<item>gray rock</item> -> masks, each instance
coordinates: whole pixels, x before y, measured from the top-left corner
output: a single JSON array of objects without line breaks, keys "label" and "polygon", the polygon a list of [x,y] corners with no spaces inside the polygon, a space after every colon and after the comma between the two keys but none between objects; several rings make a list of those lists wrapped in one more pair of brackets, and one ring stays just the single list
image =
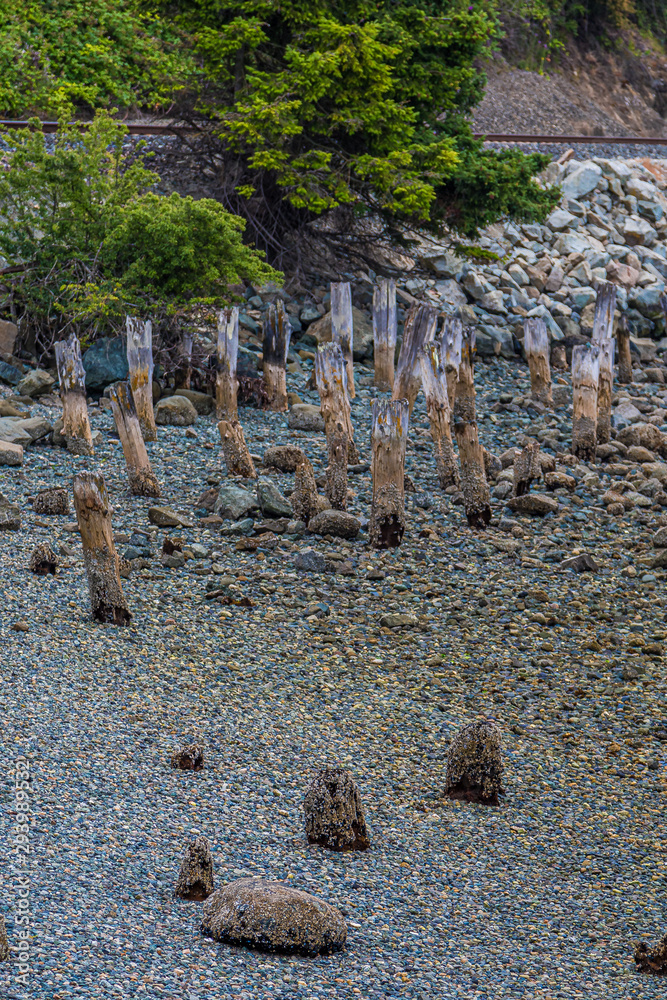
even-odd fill
[{"label": "gray rock", "polygon": [[20,427],[29,434],[32,441],[36,441],[45,437],[52,432],[53,428],[49,421],[44,418],[39,416],[35,416],[20,421]]},{"label": "gray rock", "polygon": [[585,161],[570,172],[561,183],[562,190],[565,197],[569,199],[578,199],[590,193],[597,185],[602,175],[602,171],[600,167],[592,161]]},{"label": "gray rock", "polygon": [[288,428],[308,431],[324,432],[324,421],[319,406],[311,404],[298,403],[293,405],[288,415]]},{"label": "gray rock", "polygon": [[189,399],[182,395],[175,395],[160,400],[155,407],[155,421],[157,425],[178,426],[188,426],[194,424],[197,419],[197,411]]},{"label": "gray rock", "polygon": [[0,494],[0,530],[20,530],[21,526],[21,517],[20,508],[12,503],[6,498]]},{"label": "gray rock", "polygon": [[611,417],[611,425],[617,430],[621,430],[642,419],[642,414],[630,401],[621,403],[613,409]]},{"label": "gray rock", "polygon": [[238,521],[251,511],[258,509],[257,499],[252,494],[240,487],[232,484],[220,485],[217,499],[214,508],[215,513],[225,519]]},{"label": "gray rock", "polygon": [[481,297],[478,302],[479,307],[489,312],[500,314],[507,314],[507,309],[504,303],[504,297],[502,291],[496,289]]},{"label": "gray rock", "polygon": [[513,490],[512,483],[505,481],[504,482],[500,482],[492,489],[492,496],[497,499],[503,500],[508,498],[512,494]]},{"label": "gray rock", "polygon": [[265,517],[286,517],[291,519],[293,514],[291,505],[289,501],[278,489],[271,481],[265,478],[259,478],[257,482],[257,497],[260,509],[262,513]]},{"label": "gray rock", "polygon": [[199,415],[207,415],[213,413],[215,406],[215,401],[212,396],[202,392],[182,388],[175,390],[174,396],[182,396],[190,401]]},{"label": "gray rock", "polygon": [[253,531],[255,521],[251,518],[244,518],[231,524],[232,525],[222,527],[220,533],[223,536],[250,535]]},{"label": "gray rock", "polygon": [[618,435],[618,441],[628,448],[634,445],[644,447],[653,452],[664,456],[667,451],[667,436],[655,426],[644,422],[638,422],[622,429]]},{"label": "gray rock", "polygon": [[349,539],[355,538],[361,529],[360,521],[353,515],[345,511],[333,510],[325,510],[317,514],[309,520],[308,527],[309,532],[322,536],[327,535]]},{"label": "gray rock", "polygon": [[36,369],[23,376],[16,387],[19,395],[34,397],[50,392],[54,385],[54,378],[47,372],[40,369]]},{"label": "gray rock", "polygon": [[494,287],[484,276],[475,271],[470,271],[465,277],[461,283],[473,300],[478,301],[482,299],[487,295],[493,293]]},{"label": "gray rock", "polygon": [[558,502],[553,498],[544,494],[536,493],[529,493],[525,495],[510,498],[508,502],[510,509],[516,513],[543,516],[558,512]]},{"label": "gray rock", "polygon": [[148,509],[148,516],[150,523],[154,524],[160,527],[176,527],[180,526],[187,527],[194,527],[193,522],[185,516],[176,512],[169,507],[155,506]]},{"label": "gray rock", "polygon": [[387,628],[410,627],[416,627],[419,623],[418,618],[413,615],[401,613],[388,613],[381,616],[380,621],[380,625]]},{"label": "gray rock", "polygon": [[454,254],[445,252],[442,256],[433,257],[424,257],[420,259],[440,278],[449,279],[455,278],[461,271],[465,262]]},{"label": "gray rock", "polygon": [[508,358],[514,358],[515,354],[512,333],[508,328],[493,326],[489,324],[479,324],[476,335],[476,352],[481,356],[502,356]]},{"label": "gray rock", "polygon": [[14,352],[15,346],[18,335],[18,328],[16,324],[7,320],[0,320],[0,352],[11,356]]},{"label": "gray rock", "polygon": [[581,553],[581,554],[567,558],[561,561],[560,566],[564,569],[572,569],[575,573],[592,572],[599,572],[599,567],[591,555],[587,553]]},{"label": "gray rock", "polygon": [[647,220],[637,217],[631,216],[625,219],[622,229],[622,234],[629,246],[644,245],[650,246],[654,244],[657,238],[657,233]]},{"label": "gray rock", "polygon": [[205,837],[198,837],[187,845],[174,892],[176,897],[188,900],[203,901],[210,897],[214,889],[212,856],[208,842]]},{"label": "gray rock", "polygon": [[[353,334],[352,347],[354,360],[360,361],[373,356],[373,331],[371,321],[363,311],[353,306],[352,310],[353,320]],[[330,343],[332,338],[331,327],[331,311],[327,313],[308,326],[308,337],[314,339],[318,345]]]},{"label": "gray rock", "polygon": [[266,951],[305,955],[329,954],[341,950],[346,943],[347,931],[344,919],[338,910],[314,896],[281,883],[258,878],[244,878],[236,881],[213,893],[204,903],[201,933],[216,940],[233,945],[242,945]]},{"label": "gray rock", "polygon": [[12,386],[15,386],[19,383],[23,376],[20,370],[14,366],[4,361],[0,360],[0,381]]},{"label": "gray rock", "polygon": [[305,828],[308,842],[336,851],[366,850],[371,845],[359,791],[349,771],[339,766],[329,766],[319,771],[307,791],[304,802]]},{"label": "gray rock", "polygon": [[546,221],[547,225],[555,232],[559,232],[570,227],[575,220],[575,216],[566,210],[560,208],[553,211]]},{"label": "gray rock", "polygon": [[86,386],[87,390],[94,393],[101,392],[109,385],[127,378],[129,371],[127,359],[125,340],[121,337],[115,338],[102,338],[91,345],[84,354],[82,360],[86,375]]},{"label": "gray rock", "polygon": [[630,306],[636,309],[643,315],[650,318],[654,318],[661,317],[663,313],[661,303],[661,297],[664,292],[664,282],[660,282],[659,284],[648,286],[641,289],[636,289],[629,295],[628,300]]},{"label": "gray rock", "polygon": [[23,463],[24,453],[22,445],[6,441],[0,440],[0,466],[21,466]]},{"label": "gray rock", "polygon": [[297,571],[317,573],[325,573],[328,567],[327,561],[323,555],[312,549],[306,549],[296,553],[294,559],[294,566]]},{"label": "gray rock", "polygon": [[10,417],[2,417],[0,420],[0,441],[6,441],[17,445],[26,446],[31,444],[33,439],[28,431],[22,426],[23,421],[19,419]]}]

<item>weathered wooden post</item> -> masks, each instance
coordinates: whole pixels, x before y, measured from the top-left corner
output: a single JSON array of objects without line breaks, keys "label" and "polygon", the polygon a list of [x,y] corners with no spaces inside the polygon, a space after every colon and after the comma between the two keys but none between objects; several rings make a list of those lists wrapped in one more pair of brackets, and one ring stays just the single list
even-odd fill
[{"label": "weathered wooden post", "polygon": [[355,393],[353,359],[353,318],[350,282],[330,283],[331,307],[332,342],[340,345],[346,365],[347,373],[347,390],[349,398],[355,398]]},{"label": "weathered wooden post", "polygon": [[291,333],[291,326],[282,300],[278,300],[276,304],[269,306],[264,324],[263,351],[263,373],[267,399],[267,408],[278,412],[288,410],[286,383],[286,363]]},{"label": "weathered wooden post", "polygon": [[531,382],[531,397],[549,408],[553,408],[553,402],[551,381],[549,337],[545,321],[538,317],[530,317],[525,320],[524,327],[524,348],[529,366]]},{"label": "weathered wooden post", "polygon": [[221,420],[218,424],[218,428],[222,442],[223,452],[229,475],[240,476],[246,478],[255,478],[256,474],[253,462],[248,449],[240,422],[236,420]]},{"label": "weathered wooden post", "polygon": [[238,419],[237,398],[238,383],[236,373],[238,350],[238,325],[239,311],[237,307],[219,309],[217,320],[217,364],[216,387],[216,415],[219,420],[233,421]]},{"label": "weathered wooden post", "polygon": [[489,487],[486,479],[484,461],[484,451],[479,440],[476,416],[473,359],[475,347],[475,330],[468,328],[462,340],[461,363],[459,369],[456,393],[456,405],[454,417],[454,427],[459,453],[461,483],[467,520],[471,527],[483,528],[489,523],[491,516]]},{"label": "weathered wooden post", "polygon": [[402,343],[392,395],[392,400],[407,399],[411,414],[421,383],[418,358],[418,353],[421,347],[434,339],[437,322],[437,312],[430,307],[423,305],[413,305],[406,318]]},{"label": "weathered wooden post", "polygon": [[184,331],[181,336],[179,355],[177,368],[175,374],[175,388],[189,389],[191,384],[192,366],[192,355],[194,339],[192,331]]},{"label": "weathered wooden post", "polygon": [[611,422],[612,400],[614,365],[615,341],[610,337],[597,343],[600,352],[599,361],[599,367],[596,438],[598,443],[608,443],[611,438]]},{"label": "weathered wooden post", "polygon": [[132,392],[127,382],[118,382],[111,388],[109,395],[113,416],[123,451],[126,464],[130,489],[134,495],[156,497],[161,495],[160,487],[152,470],[143,439]]},{"label": "weathered wooden post", "polygon": [[83,455],[92,455],[94,450],[87,406],[85,376],[78,339],[73,333],[70,337],[55,344],[55,355],[60,387],[60,393],[63,405],[63,435],[66,439],[68,450],[74,454]]},{"label": "weathered wooden post", "polygon": [[372,400],[372,475],[373,489],[371,513],[369,527],[369,539],[373,548],[394,548],[400,545],[405,529],[404,496],[404,477],[405,457],[409,420],[409,405],[406,399],[388,401]]},{"label": "weathered wooden post", "polygon": [[439,483],[442,489],[459,483],[458,465],[454,451],[451,432],[451,412],[447,390],[447,380],[445,370],[441,360],[441,350],[436,343],[429,343],[420,349],[419,356],[420,368],[431,432],[434,444],[437,471]]},{"label": "weathered wooden post", "polygon": [[441,340],[441,357],[443,358],[447,382],[448,397],[451,411],[455,404],[456,388],[461,360],[463,329],[461,319],[449,316],[445,316]]},{"label": "weathered wooden post", "polygon": [[137,318],[128,316],[126,320],[127,340],[127,354],[129,370],[129,380],[144,441],[157,441],[157,430],[154,417],[152,387],[153,378],[152,325],[150,320],[145,322]]},{"label": "weathered wooden post", "polygon": [[315,371],[317,386],[320,397],[320,408],[324,419],[328,450],[328,466],[326,476],[326,494],[333,508],[345,510],[347,502],[347,467],[348,463],[351,426],[350,406],[346,391],[346,366],[340,345],[332,343],[319,346],[315,363]]},{"label": "weathered wooden post", "polygon": [[374,349],[374,385],[382,391],[392,391],[394,380],[394,362],[397,332],[396,289],[395,279],[382,279],[376,282],[373,293],[373,327]]},{"label": "weathered wooden post", "polygon": [[598,343],[610,339],[613,334],[613,323],[617,292],[616,285],[611,282],[601,282],[597,287],[596,301],[591,342]]},{"label": "weathered wooden post", "polygon": [[123,595],[119,571],[119,562],[113,539],[109,500],[103,476],[99,473],[81,472],[74,476],[73,485],[74,502],[83,548],[84,564],[86,568],[93,616],[96,620],[126,626],[132,618]]},{"label": "weathered wooden post", "polygon": [[528,493],[532,482],[541,476],[540,451],[540,445],[538,441],[530,440],[520,452],[516,452],[513,467],[514,478],[513,489],[513,495],[517,497]]},{"label": "weathered wooden post", "polygon": [[632,370],[632,361],[630,339],[630,332],[627,317],[623,313],[617,325],[616,337],[618,350],[618,380],[619,384],[631,384],[633,379]]},{"label": "weathered wooden post", "polygon": [[572,454],[586,461],[593,461],[596,453],[597,402],[600,358],[599,346],[586,344],[574,346],[572,354],[573,410],[572,435]]}]

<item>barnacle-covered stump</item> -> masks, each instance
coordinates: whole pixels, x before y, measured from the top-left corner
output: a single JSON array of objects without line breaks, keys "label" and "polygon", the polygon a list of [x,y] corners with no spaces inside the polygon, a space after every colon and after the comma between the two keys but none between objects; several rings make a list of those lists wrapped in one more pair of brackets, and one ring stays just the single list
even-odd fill
[{"label": "barnacle-covered stump", "polygon": [[344,357],[340,345],[332,343],[319,347],[315,363],[315,372],[328,448],[328,462],[325,491],[330,504],[336,509],[344,510],[347,503],[347,468],[353,446],[350,407],[346,389],[347,377]]},{"label": "barnacle-covered stump", "polygon": [[0,962],[8,962],[10,959],[10,948],[6,930],[4,916],[0,915]]},{"label": "barnacle-covered stump", "polygon": [[316,516],[322,509],[322,498],[318,495],[313,466],[304,454],[296,468],[295,479],[295,485],[290,500],[294,517],[308,525],[310,519]]},{"label": "barnacle-covered stump", "polygon": [[83,548],[84,564],[86,568],[93,616],[96,620],[121,625],[128,625],[132,617],[125,600],[122,589],[119,570],[119,561],[113,538],[108,494],[103,476],[98,473],[82,472],[75,475],[73,483],[74,502]]},{"label": "barnacle-covered stump", "polygon": [[421,348],[419,355],[422,383],[424,389],[432,439],[434,444],[436,466],[439,484],[442,489],[459,484],[458,464],[453,446],[451,430],[451,410],[448,397],[446,373],[441,360],[441,351],[437,344],[430,343]]},{"label": "barnacle-covered stump", "polygon": [[37,514],[56,515],[70,515],[69,499],[67,491],[61,487],[53,487],[40,490],[35,499],[33,505],[33,512]]},{"label": "barnacle-covered stump", "polygon": [[229,475],[252,479],[256,478],[256,473],[252,459],[246,443],[240,421],[219,420],[218,427],[222,444],[223,454]]},{"label": "barnacle-covered stump", "polygon": [[306,793],[304,804],[306,834],[309,842],[336,851],[366,850],[370,846],[370,842],[359,791],[349,771],[337,766],[330,766],[319,771]]},{"label": "barnacle-covered stump", "polygon": [[202,747],[198,744],[194,744],[176,749],[172,754],[170,763],[172,768],[183,770],[201,771],[204,766],[204,752]]},{"label": "barnacle-covered stump", "polygon": [[293,445],[278,445],[271,446],[264,451],[264,466],[275,468],[284,473],[294,473],[298,466],[305,456],[301,448]]},{"label": "barnacle-covered stump", "polygon": [[528,493],[532,482],[541,477],[540,449],[539,442],[531,439],[520,452],[516,452],[513,467],[514,478],[513,495],[518,497]]},{"label": "barnacle-covered stump", "polygon": [[667,975],[667,933],[661,940],[652,945],[641,942],[636,946],[634,954],[634,960],[638,971],[654,975]]},{"label": "barnacle-covered stump", "polygon": [[29,563],[29,569],[34,573],[38,575],[55,575],[58,567],[59,561],[58,557],[47,541],[37,545],[33,551]]},{"label": "barnacle-covered stump", "polygon": [[473,358],[475,349],[475,330],[468,329],[462,340],[461,353],[461,361],[458,374],[454,412],[454,427],[459,453],[461,486],[464,499],[464,506],[468,523],[471,527],[484,528],[491,520],[490,494],[485,472],[484,453],[479,438],[476,416]]},{"label": "barnacle-covered stump", "polygon": [[150,464],[143,437],[133,395],[128,382],[119,382],[111,388],[109,396],[113,415],[125,459],[130,489],[133,495],[155,497],[159,497],[161,493],[160,487]]},{"label": "barnacle-covered stump", "polygon": [[199,837],[187,844],[174,893],[177,897],[188,900],[202,901],[208,898],[214,890],[212,857],[208,842],[205,837]]},{"label": "barnacle-covered stump", "polygon": [[613,385],[615,342],[611,337],[598,342],[600,353],[599,375],[598,386],[596,438],[599,444],[608,443],[611,438],[611,420]]},{"label": "barnacle-covered stump", "polygon": [[503,770],[501,733],[496,724],[487,719],[464,726],[454,738],[448,751],[445,794],[449,798],[495,806],[499,805],[499,796],[503,794],[502,781]]}]

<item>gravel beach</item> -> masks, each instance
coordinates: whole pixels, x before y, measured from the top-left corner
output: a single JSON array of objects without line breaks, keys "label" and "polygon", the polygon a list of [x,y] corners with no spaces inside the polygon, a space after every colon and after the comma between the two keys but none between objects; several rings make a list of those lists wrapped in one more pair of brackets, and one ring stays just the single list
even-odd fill
[{"label": "gravel beach", "polygon": [[[386,555],[368,550],[365,530],[352,542],[263,532],[254,551],[244,535],[223,535],[196,503],[203,490],[225,480],[215,420],[201,416],[193,428],[161,427],[149,454],[167,504],[194,526],[155,530],[155,556],[122,583],[134,619],[127,629],[92,623],[76,518],[35,515],[28,500],[43,486],[66,486],[80,469],[102,470],[110,491],[118,550],[122,556],[134,529],[147,530],[149,501],[130,496],[110,411],[91,406],[92,429],[103,431],[93,459],[37,444],[26,451],[24,467],[2,469],[2,493],[21,507],[23,527],[0,537],[0,631],[6,652],[1,702],[6,752],[1,819],[3,851],[1,908],[12,945],[16,939],[16,905],[11,871],[13,758],[25,755],[31,772],[31,975],[28,989],[16,982],[14,963],[0,965],[0,992],[9,998],[145,997],[197,1000],[328,1000],[332,998],[646,998],[664,995],[661,980],[634,972],[634,942],[664,934],[665,683],[663,653],[667,627],[664,569],[654,567],[653,535],[667,520],[660,504],[645,496],[619,518],[608,514],[600,497],[617,478],[644,482],[640,464],[568,466],[577,491],[557,491],[558,512],[543,519],[512,515],[498,498],[486,533],[468,530],[462,508],[438,490],[424,404],[420,394],[411,423],[407,470],[416,487],[407,497],[407,533],[401,548]],[[342,910],[349,928],[346,950],[317,960],[273,955],[217,944],[199,934],[202,904],[172,898],[185,843],[200,834],[211,843],[216,888],[242,876],[261,875],[311,892]],[[480,436],[494,454],[540,434],[547,454],[570,448],[571,405],[543,415],[527,405],[528,372],[524,363],[497,359],[476,365]],[[325,762],[348,766],[361,790],[372,846],[364,853],[336,854],[306,844],[302,798],[315,772]],[[462,725],[482,717],[495,719],[503,732],[506,794],[499,809],[443,799],[448,742]],[[326,461],[325,435],[288,430],[286,416],[243,408],[240,413],[250,451],[259,456],[271,444],[298,443],[321,475]],[[351,407],[362,467],[369,459],[371,372],[357,364],[357,396]],[[26,569],[32,548],[49,540],[64,562],[57,576],[36,577]],[[199,773],[170,770],[171,750],[194,739],[205,746],[206,766]],[[368,471],[350,475],[352,513],[368,518],[372,486]],[[159,555],[165,536],[199,547],[180,569],[165,567]],[[293,554],[311,547],[325,556],[331,573],[296,573]],[[661,387],[646,383],[624,388],[650,412]],[[598,572],[576,573],[562,562],[584,550],[594,558]],[[287,387],[308,402],[306,361],[304,375],[289,375]],[[48,400],[29,409],[53,422],[59,409]],[[284,492],[294,477],[259,468]],[[398,611],[411,624],[388,628],[380,618]],[[253,607],[223,603],[247,597]]]}]

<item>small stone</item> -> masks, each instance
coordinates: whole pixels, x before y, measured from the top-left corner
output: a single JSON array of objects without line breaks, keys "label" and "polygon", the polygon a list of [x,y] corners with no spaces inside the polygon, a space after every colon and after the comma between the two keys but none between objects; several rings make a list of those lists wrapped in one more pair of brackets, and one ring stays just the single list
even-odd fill
[{"label": "small stone", "polygon": [[303,572],[322,573],[327,571],[328,566],[325,557],[321,554],[312,549],[306,549],[296,553],[294,559],[295,570]]},{"label": "small stone", "polygon": [[562,472],[547,472],[544,477],[545,485],[549,490],[565,489],[570,492],[574,492],[576,485],[576,480],[572,477]]},{"label": "small stone", "polygon": [[309,787],[304,800],[305,826],[308,842],[336,851],[366,850],[370,845],[360,794],[350,772],[341,767],[332,766],[321,769]]},{"label": "small stone", "polygon": [[503,794],[502,781],[503,770],[501,733],[496,724],[488,719],[465,725],[453,739],[448,752],[445,795],[451,799],[457,799],[489,805],[499,806],[499,796]]},{"label": "small stone", "polygon": [[408,627],[416,627],[419,623],[418,617],[412,615],[403,613],[388,613],[381,616],[379,624],[387,628]]},{"label": "small stone", "polygon": [[175,395],[159,400],[155,408],[155,421],[157,425],[178,426],[188,426],[194,424],[197,419],[197,411],[191,402],[185,396]]},{"label": "small stone", "polygon": [[29,623],[24,620],[20,620],[12,624],[12,629],[17,632],[28,632],[30,628]]},{"label": "small stone", "polygon": [[638,971],[655,975],[667,975],[667,934],[661,940],[651,946],[648,945],[644,942],[640,942],[636,947],[634,953],[634,960]]},{"label": "small stone", "polygon": [[206,837],[198,837],[193,841],[188,843],[182,863],[174,893],[176,897],[188,900],[202,901],[207,899],[214,891],[212,854]]},{"label": "small stone", "polygon": [[148,509],[148,516],[150,523],[154,524],[160,527],[194,527],[193,523],[186,517],[175,512],[172,508],[156,506]]},{"label": "small stone", "polygon": [[340,912],[319,898],[281,883],[258,878],[245,878],[236,881],[214,892],[204,903],[201,933],[216,940],[233,945],[242,945],[266,951],[305,955],[329,954],[341,950],[345,945],[347,934],[345,922]]},{"label": "small stone", "polygon": [[317,514],[309,520],[308,530],[312,533],[322,536],[329,535],[346,539],[355,539],[361,528],[361,523],[355,516],[347,512],[338,510],[325,510]]},{"label": "small stone", "polygon": [[558,512],[558,502],[551,497],[544,494],[536,493],[531,493],[517,497],[513,497],[508,500],[508,505],[514,513],[542,516]]},{"label": "small stone", "polygon": [[67,490],[61,487],[53,487],[40,490],[35,499],[33,505],[33,512],[42,515],[61,515],[66,516],[70,514],[69,499]]},{"label": "small stone", "polygon": [[586,553],[581,554],[567,558],[561,561],[560,566],[564,569],[572,569],[575,573],[592,572],[599,572],[599,567],[590,554]]},{"label": "small stone", "polygon": [[202,747],[197,744],[192,744],[187,746],[176,749],[172,754],[170,762],[171,768],[175,769],[195,771],[199,771],[203,770],[204,764],[204,752]]},{"label": "small stone", "polygon": [[251,511],[255,510],[259,507],[255,496],[241,487],[232,484],[220,485],[217,499],[214,506],[215,513],[228,520],[238,521]]},{"label": "small stone", "polygon": [[29,563],[29,569],[34,573],[38,575],[55,575],[59,562],[58,557],[47,541],[36,546],[31,555]]}]

